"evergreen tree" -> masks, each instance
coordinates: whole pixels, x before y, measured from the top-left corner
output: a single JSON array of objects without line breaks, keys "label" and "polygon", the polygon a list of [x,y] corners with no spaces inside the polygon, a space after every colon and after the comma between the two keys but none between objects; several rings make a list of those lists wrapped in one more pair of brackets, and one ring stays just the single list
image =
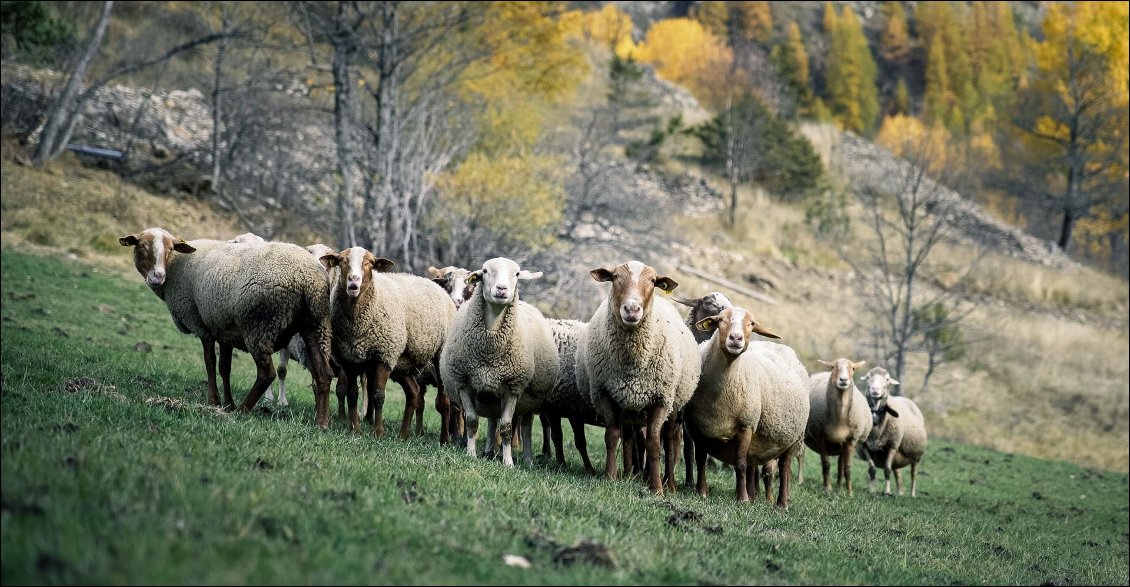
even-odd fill
[{"label": "evergreen tree", "polygon": [[841,16],[824,19],[833,25],[826,72],[828,97],[831,108],[846,129],[861,133],[867,133],[874,127],[879,110],[877,90],[875,83],[877,68],[859,20],[849,6],[845,8]]},{"label": "evergreen tree", "polygon": [[909,93],[905,79],[900,77],[897,83],[894,102],[893,113],[906,115],[910,114],[910,102]]},{"label": "evergreen tree", "polygon": [[889,62],[900,65],[904,65],[910,54],[910,42],[906,17],[900,1],[888,1],[883,3],[883,10],[886,17],[886,22],[880,38],[882,57]]},{"label": "evergreen tree", "polygon": [[785,82],[797,105],[797,113],[804,115],[810,114],[812,103],[812,94],[809,84],[809,70],[808,57],[798,25],[793,21],[789,26],[785,42],[774,47],[771,55],[781,77]]},{"label": "evergreen tree", "polygon": [[944,48],[945,38],[941,35],[934,35],[928,52],[926,72],[926,86],[923,101],[923,113],[927,122],[932,124],[946,120],[952,103],[952,94],[945,59],[946,53]]}]

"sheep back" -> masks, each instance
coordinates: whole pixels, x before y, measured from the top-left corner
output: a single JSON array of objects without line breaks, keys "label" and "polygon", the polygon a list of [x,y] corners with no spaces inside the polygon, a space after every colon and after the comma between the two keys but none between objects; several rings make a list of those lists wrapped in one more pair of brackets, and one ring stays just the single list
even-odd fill
[{"label": "sheep back", "polygon": [[546,413],[565,417],[578,416],[590,423],[599,422],[599,418],[587,395],[582,393],[577,385],[575,372],[576,358],[576,350],[580,339],[587,327],[587,323],[575,320],[547,319],[558,353],[560,368],[558,380],[543,403],[541,410]]}]

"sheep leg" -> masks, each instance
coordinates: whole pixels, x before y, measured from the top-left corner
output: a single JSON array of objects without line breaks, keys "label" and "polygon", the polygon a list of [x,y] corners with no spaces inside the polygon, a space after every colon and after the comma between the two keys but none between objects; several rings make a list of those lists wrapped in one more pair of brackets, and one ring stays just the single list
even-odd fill
[{"label": "sheep leg", "polygon": [[751,427],[743,426],[737,430],[733,440],[736,444],[735,451],[734,467],[736,483],[736,499],[740,502],[747,502],[751,501],[747,483],[749,479],[746,471],[750,466],[748,452],[752,439],[753,431]]},{"label": "sheep leg", "polygon": [[209,405],[220,405],[217,389],[216,380],[216,363],[215,344],[212,338],[201,338],[204,359],[207,378],[208,392],[208,401]]},{"label": "sheep leg", "polygon": [[896,491],[898,496],[902,496],[903,494],[901,487],[901,469],[894,469],[894,473],[896,486]]},{"label": "sheep leg", "polygon": [[414,377],[402,374],[392,376],[393,380],[401,386],[405,394],[405,403],[403,416],[399,434],[399,439],[406,439],[410,438],[411,427],[412,419],[416,411],[418,402],[422,405],[420,398],[420,390]]},{"label": "sheep leg", "polygon": [[385,399],[385,390],[388,378],[391,374],[391,367],[381,362],[367,369],[368,380],[366,385],[371,409],[373,414],[374,430],[374,435],[381,438],[384,434],[383,407]]},{"label": "sheep leg", "polygon": [[821,465],[823,480],[823,485],[826,493],[831,491],[830,474],[830,463],[829,456],[821,451]]},{"label": "sheep leg", "polygon": [[650,406],[647,410],[647,436],[646,441],[648,462],[647,466],[649,489],[658,495],[663,495],[663,485],[660,478],[659,469],[662,432],[662,427],[670,413],[668,408],[661,406]]},{"label": "sheep leg", "polygon": [[361,429],[360,424],[360,415],[358,411],[358,386],[356,373],[350,373],[344,377],[347,381],[347,389],[345,393],[345,400],[348,405],[350,428],[350,432],[355,433],[360,433]]},{"label": "sheep leg", "polygon": [[416,432],[416,436],[423,436],[426,432],[424,420],[425,406],[425,399],[427,386],[419,381],[419,379],[414,379],[418,389],[418,393],[415,412]]},{"label": "sheep leg", "polygon": [[635,463],[636,457],[636,429],[634,425],[626,423],[621,423],[621,433],[623,444],[623,476],[626,478],[632,478],[636,472],[636,467]]},{"label": "sheep leg", "polygon": [[[853,495],[853,490],[851,474],[851,463],[854,452],[855,443],[850,441],[842,445],[842,450],[839,459],[839,465],[842,472],[842,477],[846,485],[846,489],[849,496]],[[839,479],[836,486],[839,487]]]},{"label": "sheep leg", "polygon": [[616,479],[616,455],[620,442],[621,430],[618,416],[607,396],[599,393],[594,402],[595,409],[601,416],[605,424],[605,436],[606,458],[605,474],[608,479]]},{"label": "sheep leg", "polygon": [[569,419],[573,433],[575,446],[580,454],[587,474],[595,476],[596,472],[591,462],[587,449],[587,441],[584,429],[584,423],[581,418],[573,417]]},{"label": "sheep leg", "polygon": [[890,486],[890,479],[893,467],[893,462],[896,451],[892,449],[887,452],[887,457],[884,463],[884,472],[885,478],[884,495],[891,495]]},{"label": "sheep leg", "polygon": [[[338,417],[341,421],[346,419],[346,408],[345,401],[348,390],[347,376],[343,368],[338,367],[335,375],[337,378],[335,393],[338,399]],[[355,390],[354,403],[350,409],[355,411],[356,405],[356,387]]]},{"label": "sheep leg", "polygon": [[[285,392],[285,382],[288,370],[289,352],[289,348],[283,348],[279,353],[279,358],[278,365],[276,369],[278,388],[279,390],[278,403],[284,406],[288,405]],[[270,387],[266,391],[266,400],[273,400]]]},{"label": "sheep leg", "polygon": [[[235,403],[232,397],[230,382],[231,364],[233,349],[231,345],[227,345],[223,343],[219,343],[219,372],[223,383],[225,407],[235,409]],[[253,402],[243,411],[249,411],[251,407],[255,407]],[[273,382],[274,375],[273,364],[271,370],[271,377]],[[250,396],[245,397],[245,406]],[[271,363],[269,354],[266,362]],[[254,397],[257,402],[259,396],[258,395]],[[257,369],[260,361],[256,361]],[[256,383],[258,385],[258,375]]]},{"label": "sheep leg", "polygon": [[[319,344],[320,333],[316,331],[302,333],[302,339],[307,350],[308,365],[313,381],[315,400],[315,424],[326,431],[329,427],[329,385],[333,375],[333,371],[328,354],[328,344]],[[282,389],[280,372],[280,404],[287,405]]]},{"label": "sheep leg", "polygon": [[916,497],[916,488],[917,466],[917,462],[912,462],[910,466],[911,468],[911,496],[912,498]]},{"label": "sheep leg", "polygon": [[874,492],[876,479],[876,467],[873,456],[870,451],[865,448],[863,452],[866,458],[868,465],[868,475],[869,479],[868,484],[868,492]]},{"label": "sheep leg", "polygon": [[[504,397],[499,425],[499,429],[502,445],[502,458],[504,466],[510,468],[514,467],[512,442],[513,440],[513,429],[514,413],[517,405],[518,395],[514,393],[506,393]],[[530,448],[528,445],[523,447],[523,453],[529,452]]]},{"label": "sheep leg", "polygon": [[796,453],[797,480],[796,482],[798,486],[803,483],[804,473],[805,449],[803,443],[800,448]]},{"label": "sheep leg", "polygon": [[[805,449],[803,442],[802,440],[777,458],[778,478],[778,495],[776,506],[783,508],[787,511],[789,502],[792,460],[797,452]],[[769,486],[767,483],[766,487],[767,493],[766,497],[770,499]]]},{"label": "sheep leg", "polygon": [[487,437],[488,439],[484,448],[483,458],[493,459],[498,452],[500,452],[501,442],[498,431],[498,418],[487,418]]},{"label": "sheep leg", "polygon": [[[543,413],[538,415],[542,431],[542,441],[543,439],[541,454],[547,458],[550,454],[550,446],[554,429],[550,427],[549,417]],[[557,426],[557,432],[560,437],[560,422],[558,419]],[[556,452],[561,453],[561,449],[559,448]],[[559,464],[563,464],[563,455],[562,460]]]},{"label": "sheep leg", "polygon": [[478,416],[474,408],[469,391],[462,390],[460,394],[464,416],[465,426],[466,452],[468,456],[472,458],[476,458],[476,447],[478,427]]},{"label": "sheep leg", "polygon": [[557,466],[563,468],[565,465],[565,461],[563,445],[563,432],[560,416],[549,416],[544,413],[540,415],[540,420],[543,426],[543,430],[548,429],[553,446],[555,455],[555,462]]},{"label": "sheep leg", "polygon": [[678,467],[682,440],[682,431],[683,427],[681,418],[672,418],[664,425],[665,441],[665,471],[664,475],[665,487],[667,491],[674,492],[677,490],[677,484],[675,480],[675,472]]},{"label": "sheep leg", "polygon": [[[240,410],[241,412],[248,413],[253,409],[263,394],[266,388],[270,386],[276,376],[272,358],[272,352],[268,352],[252,355],[257,369],[257,374],[255,382],[245,398]],[[220,343],[221,352],[220,363],[222,373],[224,373],[226,364],[226,373],[230,376],[231,346]],[[225,377],[225,394],[228,395],[228,377]]]},{"label": "sheep leg", "polygon": [[440,417],[440,432],[439,441],[441,445],[445,445],[451,442],[449,431],[451,424],[451,420],[453,416],[450,398],[443,386],[442,382],[437,382],[437,392],[435,400],[435,408]]},{"label": "sheep leg", "polygon": [[702,447],[695,447],[694,455],[697,471],[697,485],[696,490],[699,495],[704,498],[708,496],[708,487],[706,471],[706,466],[708,454]]},{"label": "sheep leg", "polygon": [[[521,430],[524,461],[528,467],[533,467],[532,446],[532,424],[533,422],[532,413],[528,413],[521,418]],[[560,430],[560,425],[558,422],[558,430]]]},{"label": "sheep leg", "polygon": [[[695,445],[694,440],[688,429],[684,433],[683,448],[683,456],[685,464],[685,470],[684,487],[690,489],[694,487],[694,468],[696,463],[695,454]],[[684,428],[688,425],[684,422]]]}]

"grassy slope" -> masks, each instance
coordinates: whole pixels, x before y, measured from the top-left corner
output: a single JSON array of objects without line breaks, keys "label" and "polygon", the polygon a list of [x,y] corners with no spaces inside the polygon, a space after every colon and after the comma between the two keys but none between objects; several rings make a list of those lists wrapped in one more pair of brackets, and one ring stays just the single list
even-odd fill
[{"label": "grassy slope", "polygon": [[[61,167],[46,175],[6,164],[3,169],[2,346],[2,519],[2,578],[4,583],[541,583],[895,584],[986,583],[1127,584],[1127,475],[952,443],[934,435],[915,500],[883,498],[865,491],[863,465],[856,461],[857,496],[825,495],[818,488],[819,458],[807,458],[807,482],[795,490],[788,515],[762,501],[744,507],[733,503],[733,478],[715,472],[708,500],[684,492],[660,498],[649,495],[639,482],[586,479],[572,450],[567,472],[544,467],[506,471],[496,463],[468,460],[460,450],[436,446],[436,414],[428,410],[430,436],[406,441],[349,435],[338,421],[328,433],[315,430],[308,374],[292,369],[292,405],[246,416],[221,414],[202,406],[204,384],[198,343],[174,330],[164,307],[141,283],[113,238],[144,225],[176,221],[178,230],[227,236],[239,231],[196,207],[159,200],[117,185],[102,173]],[[565,548],[586,537],[607,547],[617,567],[554,564]],[[234,384],[238,398],[253,381],[252,364],[237,353]],[[402,408],[402,396],[391,385],[384,418],[393,426]],[[534,569],[504,566],[504,554],[527,556]],[[590,426],[588,438],[599,466],[602,434]],[[118,211],[104,211],[107,195],[118,199]],[[69,259],[47,253],[70,250]]]},{"label": "grassy slope", "polygon": [[[545,468],[505,470],[498,463],[468,460],[460,450],[437,446],[434,434],[409,441],[349,435],[338,421],[328,433],[315,429],[308,375],[295,373],[292,406],[245,416],[220,414],[203,407],[203,379],[196,340],[174,332],[163,305],[135,280],[125,280],[85,263],[3,251],[2,538],[3,583],[435,583],[548,584],[576,583],[969,584],[1127,584],[1127,476],[935,440],[923,468],[918,499],[883,498],[863,490],[862,463],[856,464],[857,495],[827,495],[818,489],[818,459],[808,458],[807,481],[796,489],[789,514],[774,510],[763,501],[741,507],[732,502],[733,480],[723,472],[712,475],[713,494],[705,501],[685,492],[660,498],[649,495],[640,482],[585,479],[572,451],[567,472]],[[617,566],[553,564],[555,554],[584,537],[607,546]],[[254,371],[245,356],[235,361],[237,394],[249,387]],[[504,566],[503,554],[526,556],[535,566],[528,570]],[[386,417],[391,425],[402,404],[392,391]],[[151,344],[151,352],[132,350],[142,340]],[[590,442],[601,447],[599,432],[590,428]],[[184,402],[146,403],[159,396]],[[429,429],[436,430],[437,418],[429,409]]]}]

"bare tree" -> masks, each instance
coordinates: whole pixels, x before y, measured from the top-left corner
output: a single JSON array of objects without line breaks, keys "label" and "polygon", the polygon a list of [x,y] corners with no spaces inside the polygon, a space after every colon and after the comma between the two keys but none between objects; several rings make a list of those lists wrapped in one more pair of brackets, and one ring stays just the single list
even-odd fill
[{"label": "bare tree", "polygon": [[[928,365],[921,386],[923,392],[927,391],[930,378],[940,366],[959,357],[969,343],[960,326],[977,305],[961,296],[961,288],[954,285],[942,287],[930,259],[937,246],[961,228],[966,208],[958,195],[943,185],[957,180],[953,166],[946,166],[935,180],[927,176],[928,162],[945,154],[932,152],[928,140],[920,140],[904,149],[908,160],[899,160],[892,169],[875,170],[887,176],[888,193],[877,192],[873,187],[856,186],[866,211],[869,246],[854,245],[839,252],[862,279],[867,319],[860,327],[869,336],[869,342],[898,379],[906,382],[907,358],[914,353],[925,353]],[[955,282],[960,285],[973,271],[984,252],[979,249],[973,262],[969,263]]]},{"label": "bare tree", "polygon": [[82,100],[78,99],[80,86],[92,61],[100,48],[105,31],[109,22],[114,2],[110,0],[105,0],[99,18],[83,51],[71,72],[46,122],[32,160],[38,166],[58,156],[62,151],[68,141],[76,119],[75,115],[82,104]]}]

